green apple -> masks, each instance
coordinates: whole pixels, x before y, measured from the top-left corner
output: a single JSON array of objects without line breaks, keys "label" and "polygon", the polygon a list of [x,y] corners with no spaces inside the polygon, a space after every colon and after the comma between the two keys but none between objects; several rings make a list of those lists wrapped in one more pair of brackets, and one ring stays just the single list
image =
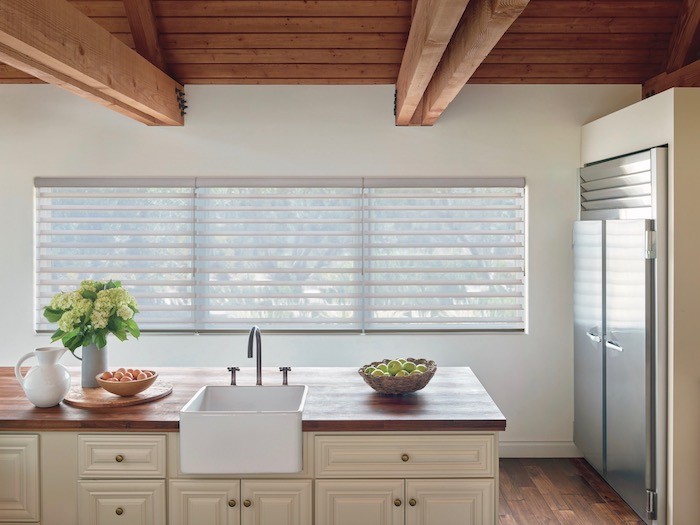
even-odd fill
[{"label": "green apple", "polygon": [[405,370],[400,370],[396,373],[396,377],[399,377],[408,376],[409,374],[410,373]]},{"label": "green apple", "polygon": [[411,372],[410,371],[410,375],[421,375],[424,373],[416,369]]},{"label": "green apple", "polygon": [[426,365],[422,364],[418,364],[417,366],[416,364],[416,370],[417,370],[421,372],[426,372],[427,370],[427,369]]},{"label": "green apple", "polygon": [[366,375],[372,375],[372,374],[376,369],[376,368],[372,366],[369,366],[363,370]]},{"label": "green apple", "polygon": [[381,363],[375,367],[383,372],[388,372],[388,369],[387,364]]},{"label": "green apple", "polygon": [[395,360],[399,361],[403,366],[407,361],[407,360],[403,358],[399,358]]},{"label": "green apple", "polygon": [[395,360],[391,360],[387,365],[388,372],[393,376],[397,374],[397,372],[401,371],[402,369],[402,365],[399,361]]},{"label": "green apple", "polygon": [[380,377],[384,376],[385,373],[382,371],[378,369],[375,369],[370,375],[374,377]]},{"label": "green apple", "polygon": [[412,372],[417,369],[417,366],[415,365],[416,364],[410,361],[403,364],[403,370],[409,373]]}]

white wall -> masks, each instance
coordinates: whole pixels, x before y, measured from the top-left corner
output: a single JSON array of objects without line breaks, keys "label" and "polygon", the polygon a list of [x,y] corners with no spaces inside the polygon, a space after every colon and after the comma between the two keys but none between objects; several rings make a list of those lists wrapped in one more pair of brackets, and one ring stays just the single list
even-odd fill
[{"label": "white wall", "polygon": [[[512,443],[514,453],[524,454],[520,442],[540,442],[539,454],[571,453],[573,408],[572,365],[572,325],[571,224],[577,213],[577,169],[580,164],[580,125],[639,100],[639,86],[468,86],[434,128],[396,128],[392,118],[393,86],[360,87],[188,86],[189,112],[185,128],[149,128],[50,86],[0,86],[0,227],[4,244],[0,285],[4,299],[0,304],[0,365],[11,365],[24,353],[47,342],[47,337],[33,335],[32,239],[33,176],[234,175],[323,176],[360,175],[409,175],[526,176],[529,205],[529,332],[525,335],[265,335],[265,365],[356,366],[384,356],[404,355],[430,357],[442,366],[471,365],[509,421],[504,439]],[[245,357],[244,336],[143,336],[138,342],[110,343],[110,364],[206,366],[250,365]]]},{"label": "white wall", "polygon": [[668,523],[674,525],[697,525],[700,514],[700,499],[696,496],[700,482],[700,471],[697,467],[700,463],[700,412],[697,408],[700,397],[700,353],[697,348],[698,298],[700,294],[700,274],[697,269],[700,258],[700,245],[697,241],[700,212],[697,199],[700,194],[700,88],[676,88],[662,93],[593,122],[582,129],[582,162],[590,162],[663,144],[669,144],[668,263],[669,267],[668,296]]}]

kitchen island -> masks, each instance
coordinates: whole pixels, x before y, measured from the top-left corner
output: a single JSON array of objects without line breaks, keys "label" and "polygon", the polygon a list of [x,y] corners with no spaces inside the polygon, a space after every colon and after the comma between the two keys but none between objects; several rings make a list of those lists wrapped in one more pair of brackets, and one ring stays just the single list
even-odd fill
[{"label": "kitchen island", "polygon": [[[35,408],[26,399],[10,368],[0,368],[0,456],[1,480],[13,479],[22,490],[2,487],[0,496],[10,494],[10,504],[0,503],[0,521],[52,525],[100,523],[187,524],[292,524],[305,525],[440,524],[444,523],[490,525],[498,522],[498,432],[505,430],[506,419],[469,368],[440,368],[425,390],[404,396],[382,396],[371,390],[353,368],[294,368],[289,377],[289,383],[310,385],[301,427],[304,433],[304,467],[300,473],[276,475],[186,475],[179,470],[179,410],[204,385],[228,385],[231,378],[225,369],[159,368],[160,379],[173,385],[173,394],[151,403],[119,408],[82,409],[63,405],[46,409]],[[281,384],[281,373],[276,369],[263,369],[263,384]],[[256,381],[254,368],[238,372],[238,385],[252,385]],[[79,370],[73,372],[74,384],[79,384]]]}]

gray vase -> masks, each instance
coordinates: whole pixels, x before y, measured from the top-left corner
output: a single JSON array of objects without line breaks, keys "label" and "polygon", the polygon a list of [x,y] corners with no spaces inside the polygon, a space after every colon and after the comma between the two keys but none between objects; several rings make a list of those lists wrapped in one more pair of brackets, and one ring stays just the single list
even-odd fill
[{"label": "gray vase", "polygon": [[81,386],[84,388],[94,388],[99,386],[96,379],[97,374],[108,370],[107,357],[107,346],[99,348],[94,344],[91,345],[82,347],[82,355]]}]

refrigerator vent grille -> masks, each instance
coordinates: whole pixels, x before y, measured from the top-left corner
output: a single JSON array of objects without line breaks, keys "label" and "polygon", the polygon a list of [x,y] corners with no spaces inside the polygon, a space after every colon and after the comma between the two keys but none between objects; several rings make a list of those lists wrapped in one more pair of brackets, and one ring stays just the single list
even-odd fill
[{"label": "refrigerator vent grille", "polygon": [[615,218],[628,218],[633,219],[652,218],[652,194],[651,153],[647,151],[599,163],[585,167],[580,170],[580,191],[581,219],[601,219],[612,218],[609,211],[616,210]]}]

